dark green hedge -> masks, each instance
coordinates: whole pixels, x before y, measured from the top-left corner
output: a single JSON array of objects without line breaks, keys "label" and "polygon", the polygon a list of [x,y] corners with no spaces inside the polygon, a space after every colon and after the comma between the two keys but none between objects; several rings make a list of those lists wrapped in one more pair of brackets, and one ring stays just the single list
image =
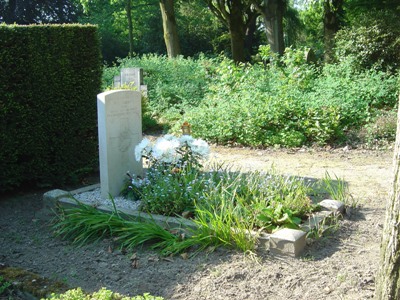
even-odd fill
[{"label": "dark green hedge", "polygon": [[96,95],[100,92],[102,67],[99,40],[96,26],[68,25],[41,25],[23,26],[2,24],[0,28],[0,192],[13,189],[24,184],[54,185],[62,183],[96,166],[98,161],[97,138]]}]

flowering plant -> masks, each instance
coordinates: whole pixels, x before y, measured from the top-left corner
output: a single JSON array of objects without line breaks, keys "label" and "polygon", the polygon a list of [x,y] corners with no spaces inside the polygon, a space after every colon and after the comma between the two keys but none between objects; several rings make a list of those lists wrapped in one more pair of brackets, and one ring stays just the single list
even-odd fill
[{"label": "flowering plant", "polygon": [[184,135],[179,138],[171,135],[166,135],[163,137],[159,138],[152,144],[148,138],[143,139],[142,142],[135,147],[135,157],[138,162],[142,157],[148,160],[150,167],[155,167],[164,166],[162,167],[182,171],[194,168],[197,169],[201,168],[200,161],[208,157],[209,153],[209,145],[203,139],[196,139],[189,135]]},{"label": "flowering plant", "polygon": [[146,138],[141,141],[135,148],[135,157],[138,162],[143,158],[147,160],[148,168],[145,178],[132,175],[128,173],[128,179],[123,189],[122,194],[127,197],[142,200],[142,209],[149,210],[153,212],[168,214],[189,209],[193,205],[193,201],[199,197],[198,189],[193,187],[198,185],[199,172],[202,167],[201,161],[207,158],[210,150],[208,143],[201,139],[196,139],[189,135],[184,135],[179,138],[171,135],[166,135],[153,142]]}]

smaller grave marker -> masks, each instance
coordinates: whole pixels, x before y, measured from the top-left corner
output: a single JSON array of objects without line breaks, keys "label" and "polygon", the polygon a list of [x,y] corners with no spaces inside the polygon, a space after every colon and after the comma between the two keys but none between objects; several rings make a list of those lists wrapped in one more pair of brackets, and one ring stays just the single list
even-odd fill
[{"label": "smaller grave marker", "polygon": [[140,90],[142,84],[143,86],[143,70],[140,68],[122,68],[121,71],[121,85],[131,85],[135,87],[139,92]]}]

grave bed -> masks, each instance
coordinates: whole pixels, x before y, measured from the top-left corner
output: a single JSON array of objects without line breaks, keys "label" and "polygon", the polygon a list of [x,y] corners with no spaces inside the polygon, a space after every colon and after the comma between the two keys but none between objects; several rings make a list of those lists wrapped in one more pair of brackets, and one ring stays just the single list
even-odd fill
[{"label": "grave bed", "polygon": [[[283,228],[271,234],[262,233],[258,236],[258,247],[259,251],[268,251],[274,255],[298,257],[304,250],[306,243],[306,236],[308,232],[325,223],[327,218],[330,218],[337,214],[343,214],[345,207],[341,201],[326,199],[319,203],[322,210],[313,214],[309,220],[300,225],[301,230]],[[188,219],[178,218],[146,213],[138,210],[122,208],[120,212],[130,218],[132,217],[138,220],[147,221],[153,221],[159,225],[167,229],[186,228],[195,228],[195,224]],[[43,196],[43,200],[45,208],[50,209],[54,209],[60,206],[65,208],[78,206],[77,202],[73,199],[74,195],[96,189],[101,185],[99,183],[71,191],[66,191],[57,189],[46,192]],[[112,214],[113,208],[103,205],[95,207],[100,211]],[[83,204],[87,204],[84,200],[80,200]]]}]

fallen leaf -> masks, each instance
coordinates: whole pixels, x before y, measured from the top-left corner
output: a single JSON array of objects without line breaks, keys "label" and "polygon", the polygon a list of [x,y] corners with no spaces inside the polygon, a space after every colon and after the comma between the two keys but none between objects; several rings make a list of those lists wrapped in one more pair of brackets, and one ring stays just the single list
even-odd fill
[{"label": "fallen leaf", "polygon": [[150,256],[148,259],[148,261],[154,262],[158,262],[159,260],[160,259],[156,256]]},{"label": "fallen leaf", "polygon": [[139,268],[138,267],[138,260],[139,260],[136,253],[133,253],[131,257],[130,258],[131,262],[131,266],[135,269]]},{"label": "fallen leaf", "polygon": [[136,258],[134,261],[133,259],[131,264],[132,268],[137,269],[138,267],[138,261]]},{"label": "fallen leaf", "polygon": [[172,258],[168,257],[163,257],[162,260],[170,262],[174,262],[174,260]]},{"label": "fallen leaf", "polygon": [[180,256],[185,260],[189,259],[188,258],[188,253],[182,253]]}]

